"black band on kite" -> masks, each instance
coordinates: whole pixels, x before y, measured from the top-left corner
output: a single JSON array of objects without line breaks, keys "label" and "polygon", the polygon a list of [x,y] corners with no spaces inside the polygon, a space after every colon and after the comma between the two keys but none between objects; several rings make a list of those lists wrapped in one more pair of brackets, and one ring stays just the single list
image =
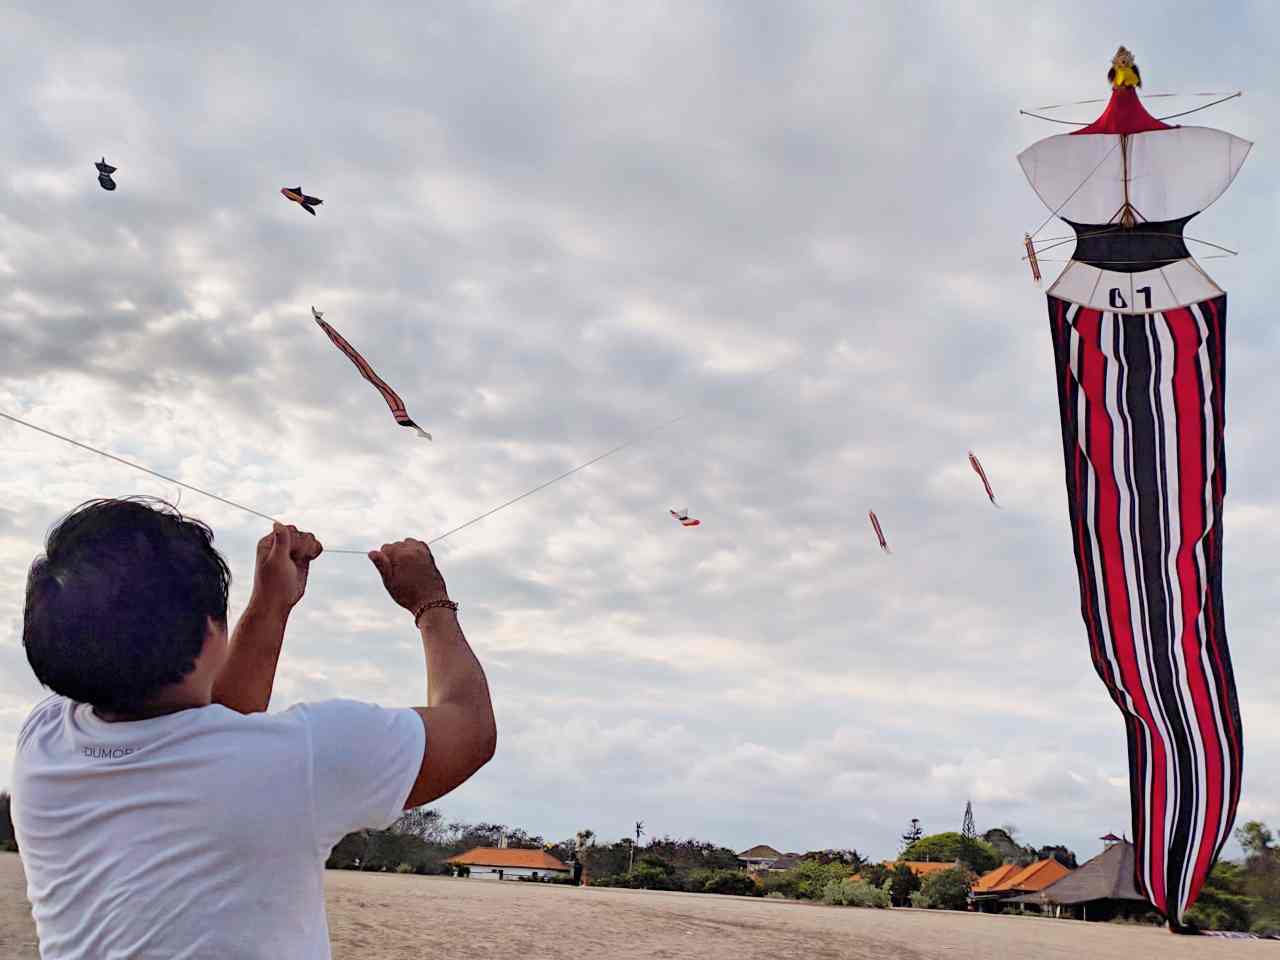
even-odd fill
[{"label": "black band on kite", "polygon": [[1075,250],[1071,259],[1105,270],[1121,273],[1137,273],[1155,269],[1191,257],[1182,235],[1185,226],[1196,213],[1176,220],[1141,222],[1128,227],[1119,224],[1080,224],[1067,221],[1077,234]]}]

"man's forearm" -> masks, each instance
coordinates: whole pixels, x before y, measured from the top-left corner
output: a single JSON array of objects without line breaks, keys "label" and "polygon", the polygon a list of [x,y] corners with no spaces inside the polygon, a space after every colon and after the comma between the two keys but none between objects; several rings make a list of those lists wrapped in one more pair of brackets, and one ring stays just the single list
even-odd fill
[{"label": "man's forearm", "polygon": [[257,603],[251,598],[230,639],[227,660],[214,685],[212,701],[244,714],[266,711],[270,700],[289,613]]},{"label": "man's forearm", "polygon": [[461,630],[456,614],[448,609],[429,609],[420,617],[419,624],[425,650],[428,676],[428,707],[435,707],[451,702],[475,711],[477,721],[492,728],[494,720],[487,681],[483,669]]}]

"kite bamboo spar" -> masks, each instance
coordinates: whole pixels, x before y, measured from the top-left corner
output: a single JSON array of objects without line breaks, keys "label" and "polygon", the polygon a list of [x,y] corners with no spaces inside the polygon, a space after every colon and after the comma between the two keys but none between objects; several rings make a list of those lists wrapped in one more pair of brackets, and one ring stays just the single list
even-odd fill
[{"label": "kite bamboo spar", "polygon": [[[282,522],[265,513],[100,449],[47,429],[7,413],[0,411],[1,418],[72,445],[178,486],[273,523]],[[682,414],[638,434],[605,452],[501,504],[427,541],[428,544],[434,544],[519,502],[562,480],[631,446],[652,434],[685,418],[688,414]],[[366,555],[368,551],[345,548],[325,549],[325,553]]]}]

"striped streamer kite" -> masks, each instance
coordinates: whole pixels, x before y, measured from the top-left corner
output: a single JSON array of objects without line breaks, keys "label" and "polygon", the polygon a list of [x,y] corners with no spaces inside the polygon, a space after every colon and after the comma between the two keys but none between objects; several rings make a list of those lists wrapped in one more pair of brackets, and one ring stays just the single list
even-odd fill
[{"label": "striped streamer kite", "polygon": [[988,478],[980,462],[973,452],[969,450],[968,457],[970,465],[982,482],[986,494],[993,506],[1000,508]]},{"label": "striped streamer kite", "polygon": [[1230,834],[1241,790],[1242,730],[1224,623],[1221,583],[1225,481],[1224,420],[1226,296],[1189,254],[1182,232],[1187,222],[1227,190],[1252,144],[1216,129],[1170,126],[1150,115],[1137,97],[1136,68],[1113,70],[1113,93],[1103,115],[1082,129],[1041,140],[1019,156],[1021,167],[1044,203],[1075,230],[1073,255],[1046,295],[1055,354],[1069,512],[1084,618],[1095,668],[1124,717],[1128,742],[1136,884],[1176,932],[1192,932],[1185,918]]},{"label": "striped streamer kite", "polygon": [[892,552],[888,544],[877,516],[874,511],[869,511],[868,516],[878,541],[880,548],[887,554]]},{"label": "striped streamer kite", "polygon": [[422,439],[432,440],[431,435],[420,428],[409,415],[402,399],[373,369],[364,357],[335,329],[323,319],[323,313],[312,306],[313,317],[335,346],[339,349],[352,361],[363,377],[377,389],[387,404],[396,422],[402,426],[414,429]]}]

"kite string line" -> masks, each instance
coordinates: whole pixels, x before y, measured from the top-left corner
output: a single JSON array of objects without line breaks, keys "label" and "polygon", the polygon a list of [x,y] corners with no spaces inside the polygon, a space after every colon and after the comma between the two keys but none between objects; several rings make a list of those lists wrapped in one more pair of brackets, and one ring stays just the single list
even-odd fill
[{"label": "kite string line", "polygon": [[1156,118],[1161,121],[1185,116],[1214,106],[1243,95],[1243,91],[1238,91],[1207,104],[1174,114]]},{"label": "kite string line", "polygon": [[0,417],[38,432],[63,441],[72,445],[174,484],[273,523],[279,522],[275,518],[249,507],[153,470],[141,465],[21,419],[0,410]]},{"label": "kite string line", "polygon": [[[249,507],[120,457],[116,455],[31,423],[0,410],[0,417],[41,433],[178,486],[273,523],[281,522],[273,517]],[[426,542],[433,544],[502,510],[632,445],[650,435],[685,418],[688,414],[683,414],[632,437],[623,443],[452,529]],[[357,555],[366,555],[368,551],[336,548],[324,550],[329,553]]]},{"label": "kite string line", "polygon": [[[688,414],[682,414],[674,418],[651,428],[631,438],[609,450],[529,490],[427,541],[428,545],[436,543],[504,509],[515,504],[568,477],[634,444],[660,430],[686,418]],[[332,549],[325,552],[364,555],[366,551],[346,549]]]}]

